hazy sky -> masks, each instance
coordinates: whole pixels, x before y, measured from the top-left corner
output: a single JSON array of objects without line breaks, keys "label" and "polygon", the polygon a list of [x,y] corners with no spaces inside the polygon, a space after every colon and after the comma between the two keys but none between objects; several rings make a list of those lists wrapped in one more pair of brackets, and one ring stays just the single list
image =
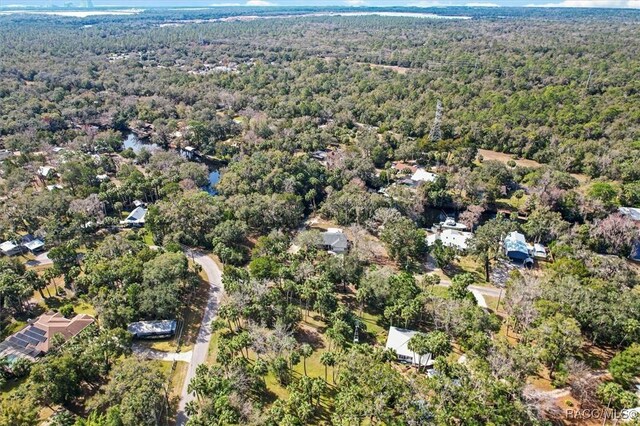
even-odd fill
[{"label": "hazy sky", "polygon": [[[409,6],[425,7],[442,6],[485,6],[489,7],[508,6],[550,6],[573,7],[604,7],[627,8],[640,8],[640,0],[305,0],[189,0],[185,1],[175,0],[93,0],[94,6],[129,6],[133,7],[192,6],[322,6]],[[0,0],[0,5],[46,5],[51,4],[62,5],[68,2],[77,5],[83,4],[83,0]]]}]

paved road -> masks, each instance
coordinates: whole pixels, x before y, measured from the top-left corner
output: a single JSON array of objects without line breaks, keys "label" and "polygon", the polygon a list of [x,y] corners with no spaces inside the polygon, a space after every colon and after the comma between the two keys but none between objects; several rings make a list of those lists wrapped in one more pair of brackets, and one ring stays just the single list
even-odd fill
[{"label": "paved road", "polygon": [[176,425],[181,426],[185,424],[187,420],[187,416],[185,411],[186,404],[194,399],[194,396],[187,391],[189,383],[195,375],[197,367],[206,361],[212,333],[211,323],[217,313],[217,309],[222,288],[222,273],[214,261],[205,253],[194,250],[188,250],[184,253],[189,257],[193,256],[193,260],[201,266],[207,275],[210,284],[208,301],[205,310],[197,338],[193,348],[190,362],[183,386],[182,392],[177,415]]},{"label": "paved road", "polygon": [[488,306],[485,299],[483,294],[478,290],[476,289],[470,289],[471,294],[472,293],[476,300],[478,305],[479,306],[486,309]]}]

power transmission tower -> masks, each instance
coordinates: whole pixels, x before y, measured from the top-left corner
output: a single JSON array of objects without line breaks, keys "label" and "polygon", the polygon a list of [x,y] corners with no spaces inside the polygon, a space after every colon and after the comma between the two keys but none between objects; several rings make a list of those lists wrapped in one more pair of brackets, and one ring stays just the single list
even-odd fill
[{"label": "power transmission tower", "polygon": [[442,137],[441,127],[440,127],[442,115],[442,104],[439,99],[437,102],[435,116],[432,128],[429,134],[429,139],[433,142],[439,141]]},{"label": "power transmission tower", "polygon": [[593,70],[591,69],[589,73],[588,78],[586,84],[586,89],[588,90],[589,88],[591,79],[593,74]]}]

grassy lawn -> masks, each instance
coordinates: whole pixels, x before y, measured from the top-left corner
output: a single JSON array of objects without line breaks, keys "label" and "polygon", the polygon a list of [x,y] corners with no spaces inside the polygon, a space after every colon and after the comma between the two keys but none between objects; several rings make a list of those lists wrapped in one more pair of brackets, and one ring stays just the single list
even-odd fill
[{"label": "grassy lawn", "polygon": [[143,228],[139,231],[142,237],[143,242],[148,246],[152,246],[156,245],[153,238],[153,234],[148,230]]},{"label": "grassy lawn", "polygon": [[361,320],[365,325],[368,333],[372,334],[375,339],[375,343],[379,345],[384,345],[386,341],[387,333],[387,329],[381,325],[381,316],[364,311],[360,317]]},{"label": "grassy lawn", "polygon": [[459,273],[463,273],[468,272],[473,274],[476,280],[476,283],[484,283],[487,281],[485,280],[484,267],[476,259],[471,256],[459,256],[453,264],[451,269],[452,273],[448,275],[451,277]]},{"label": "grassy lawn", "polygon": [[496,313],[504,311],[504,295],[503,297],[501,301],[500,299],[500,305],[498,308],[498,297],[484,295],[485,302],[486,302],[488,307],[494,312]]},{"label": "grassy lawn", "polygon": [[[178,348],[177,347],[177,342],[175,338],[164,340],[137,340],[136,343],[137,345],[158,351],[165,352],[176,352]],[[181,351],[187,351],[191,349],[184,346],[183,345]]]},{"label": "grassy lawn", "polygon": [[514,211],[524,210],[528,197],[526,194],[518,198],[513,195],[509,198],[501,198],[496,200],[496,204],[498,208],[502,208]]},{"label": "grassy lawn", "polygon": [[183,384],[188,370],[188,364],[184,362],[175,362],[175,368],[172,372],[173,361],[148,361],[154,366],[158,368],[161,373],[166,378],[168,389],[167,389],[170,408],[169,423],[174,424]]},{"label": "grassy lawn", "polygon": [[77,314],[84,314],[89,315],[94,317],[96,316],[96,312],[95,307],[86,301],[82,300],[78,300],[77,304],[74,305],[74,312]]},{"label": "grassy lawn", "polygon": [[27,321],[13,319],[5,325],[0,334],[0,339],[4,340],[8,336],[19,331],[27,325]]},{"label": "grassy lawn", "polygon": [[0,401],[4,400],[11,396],[14,393],[27,381],[27,377],[17,380],[10,380],[5,383],[0,389]]},{"label": "grassy lawn", "polygon": [[444,298],[448,298],[449,296],[448,289],[447,287],[439,286],[432,286],[426,290],[427,292],[428,293],[438,297]]},{"label": "grassy lawn", "polygon": [[[325,368],[320,361],[323,352],[329,349],[330,344],[323,333],[326,326],[317,313],[309,312],[309,316],[303,314],[303,319],[296,330],[294,336],[299,344],[308,343],[315,349],[312,354],[306,361],[306,374],[311,377],[325,378]],[[269,372],[265,377],[266,390],[265,401],[268,405],[278,399],[288,399],[289,393],[285,386],[281,385],[273,373]],[[375,336],[377,341],[386,339],[385,331],[378,323],[378,316],[364,312],[362,319],[367,326],[367,330]],[[322,397],[320,410],[312,424],[324,424],[329,420],[332,409],[331,398]],[[226,328],[212,334],[207,361],[207,365],[215,364],[216,360],[218,342],[221,335],[230,331]],[[293,379],[302,377],[305,373],[305,361],[301,358],[299,363],[292,366],[290,373]],[[329,393],[332,393],[333,380],[332,376],[333,370],[331,366],[327,370],[327,381],[330,388]],[[250,363],[258,359],[256,353],[250,350],[248,355]]]},{"label": "grassy lawn", "polygon": [[84,298],[75,298],[71,290],[64,288],[64,284],[62,278],[56,278],[55,283],[48,286],[42,291],[44,297],[37,291],[33,293],[32,300],[46,312],[52,310],[57,310],[61,307],[69,303],[74,306],[74,312],[77,314],[87,314],[95,317],[96,313],[95,307]]}]

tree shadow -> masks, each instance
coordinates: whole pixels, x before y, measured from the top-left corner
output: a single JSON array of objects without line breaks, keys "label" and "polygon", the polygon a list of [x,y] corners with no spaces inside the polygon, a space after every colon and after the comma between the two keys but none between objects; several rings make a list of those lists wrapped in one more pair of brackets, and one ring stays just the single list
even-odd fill
[{"label": "tree shadow", "polygon": [[308,328],[302,324],[302,326],[298,326],[294,333],[295,339],[301,344],[308,344],[315,349],[324,348],[325,346],[323,341],[319,333],[315,330]]}]

